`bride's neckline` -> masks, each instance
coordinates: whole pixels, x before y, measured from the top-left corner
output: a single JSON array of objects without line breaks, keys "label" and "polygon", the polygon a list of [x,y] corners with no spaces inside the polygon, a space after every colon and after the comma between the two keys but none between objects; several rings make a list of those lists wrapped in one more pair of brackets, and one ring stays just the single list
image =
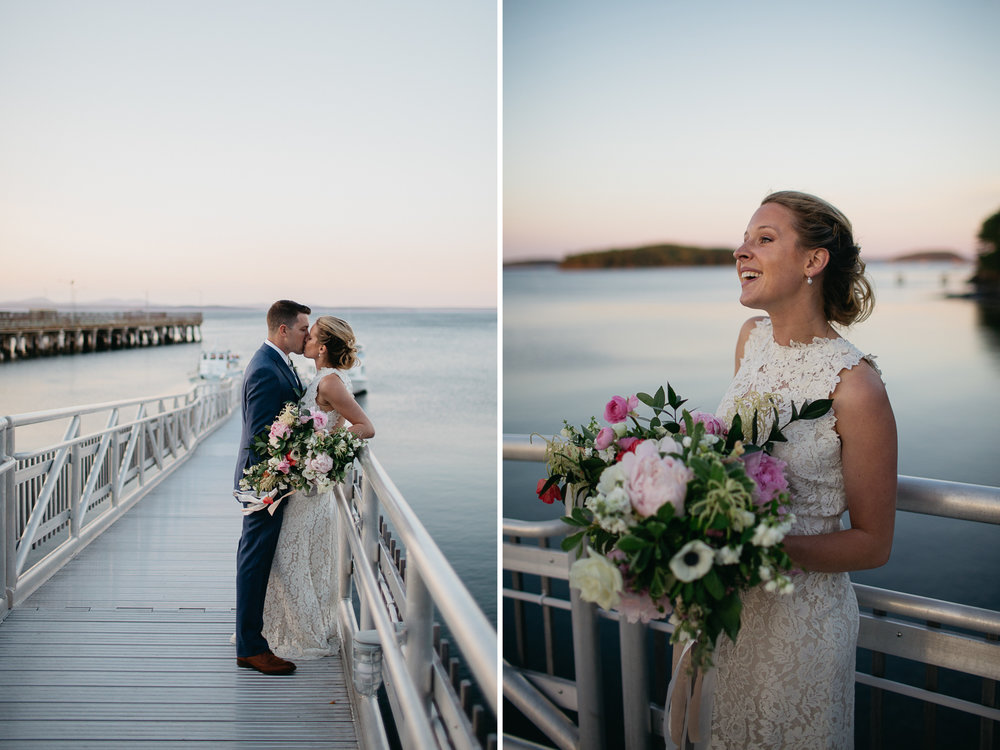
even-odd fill
[{"label": "bride's neckline", "polygon": [[814,336],[808,341],[789,340],[788,344],[783,344],[776,340],[774,332],[773,322],[768,318],[763,321],[770,330],[768,337],[773,345],[781,349],[802,349],[844,340],[828,322],[827,331],[833,334],[833,336]]}]

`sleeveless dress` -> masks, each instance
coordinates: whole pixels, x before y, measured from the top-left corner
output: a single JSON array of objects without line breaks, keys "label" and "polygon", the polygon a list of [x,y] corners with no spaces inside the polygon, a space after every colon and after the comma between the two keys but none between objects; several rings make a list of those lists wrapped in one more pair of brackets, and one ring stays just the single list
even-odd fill
[{"label": "sleeveless dress", "polygon": [[[338,654],[340,641],[336,616],[336,564],[337,517],[333,492],[321,493],[296,493],[287,499],[278,541],[269,579],[263,614],[263,634],[275,654],[283,658],[309,660]],[[345,374],[331,367],[319,370],[300,401],[301,408],[322,410],[316,404],[317,390],[321,379],[335,372],[350,390],[350,382]],[[331,426],[341,417],[336,411],[326,412]]]},{"label": "sleeveless dress", "polygon": [[[854,736],[855,651],[859,621],[857,602],[847,573],[807,572],[793,575],[793,594],[769,593],[761,586],[744,593],[741,630],[735,643],[723,635],[718,641],[714,659],[717,672],[710,747],[743,750],[750,748],[852,748]],[[759,321],[747,340],[743,360],[716,414],[728,424],[738,412],[745,426],[750,424],[755,406],[766,414],[768,401],[778,406],[781,426],[790,419],[791,405],[830,397],[840,379],[839,373],[870,359],[843,338],[815,338],[812,343],[781,346],[774,341],[770,319]],[[788,442],[775,444],[773,455],[785,462],[795,522],[790,534],[820,534],[842,529],[840,517],[847,508],[843,480],[840,443],[833,409],[819,419],[798,421],[783,430]]]}]

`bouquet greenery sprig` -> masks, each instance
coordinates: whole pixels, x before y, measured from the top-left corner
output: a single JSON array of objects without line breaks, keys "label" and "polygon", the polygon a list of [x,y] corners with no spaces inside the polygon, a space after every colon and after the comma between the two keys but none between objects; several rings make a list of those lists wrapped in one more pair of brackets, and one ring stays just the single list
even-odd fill
[{"label": "bouquet greenery sprig", "polygon": [[[784,463],[770,455],[775,443],[786,441],[783,431],[792,421],[819,418],[832,407],[829,399],[793,406],[791,419],[781,427],[774,397],[751,394],[743,400],[754,407],[745,420],[737,414],[729,427],[713,415],[681,408],[684,403],[669,384],[652,395],[615,396],[605,406],[603,428],[595,418],[578,429],[565,422],[561,434],[545,442],[548,477],[538,481],[537,493],[544,502],[564,501],[569,514],[562,520],[579,530],[565,538],[562,548],[579,552],[570,572],[570,582],[584,598],[606,609],[618,609],[632,623],[671,615],[674,643],[696,640],[691,653],[695,667],[708,667],[718,637],[724,632],[734,641],[740,629],[741,591],[760,584],[777,593],[792,592],[791,562],[781,543],[793,523]],[[637,411],[640,402],[651,409],[651,416],[641,416]],[[582,558],[584,542],[591,552]]]}]

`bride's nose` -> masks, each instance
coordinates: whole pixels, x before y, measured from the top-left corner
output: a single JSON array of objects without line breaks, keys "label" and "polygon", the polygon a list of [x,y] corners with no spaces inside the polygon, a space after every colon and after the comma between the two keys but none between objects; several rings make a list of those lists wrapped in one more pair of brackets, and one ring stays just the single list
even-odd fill
[{"label": "bride's nose", "polygon": [[745,240],[741,245],[734,250],[733,254],[734,258],[738,260],[747,258],[750,254],[746,246]]}]

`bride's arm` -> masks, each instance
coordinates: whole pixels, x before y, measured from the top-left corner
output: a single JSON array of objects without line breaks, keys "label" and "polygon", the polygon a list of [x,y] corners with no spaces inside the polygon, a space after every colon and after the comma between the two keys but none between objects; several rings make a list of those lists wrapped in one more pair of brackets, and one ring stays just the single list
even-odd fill
[{"label": "bride's arm", "polygon": [[897,477],[897,438],[895,421],[883,383],[873,368],[864,364],[841,373],[841,381],[834,392],[834,410],[837,430],[840,436],[844,483],[851,528],[827,534],[785,537],[785,548],[792,560],[806,570],[833,572],[841,572],[879,567],[887,561],[891,550],[894,526]]},{"label": "bride's arm", "polygon": [[[376,432],[371,421],[337,374],[333,373],[323,378],[318,385],[317,394],[317,403],[323,407],[330,406],[352,424],[347,430],[364,439],[373,437]],[[342,419],[338,424],[342,424]]]}]

